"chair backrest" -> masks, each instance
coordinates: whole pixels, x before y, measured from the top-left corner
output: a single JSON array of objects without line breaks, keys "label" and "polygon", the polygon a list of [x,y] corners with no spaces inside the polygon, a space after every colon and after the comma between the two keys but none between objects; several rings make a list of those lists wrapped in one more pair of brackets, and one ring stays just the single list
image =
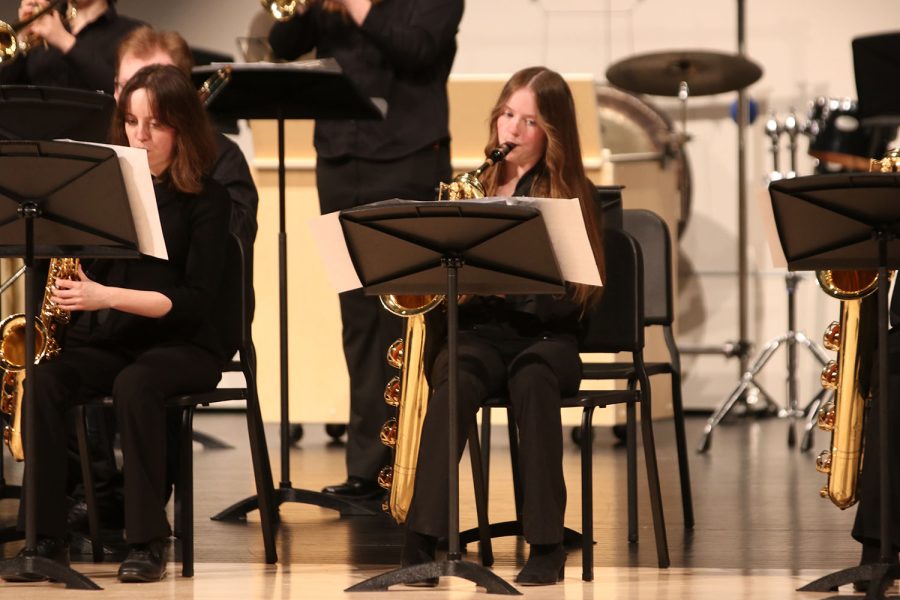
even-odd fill
[{"label": "chair backrest", "polygon": [[580,346],[580,352],[638,352],[644,348],[644,323],[643,264],[640,247],[629,233],[615,228],[607,228],[603,231],[606,268],[606,276],[603,295],[600,301],[585,317],[584,330]]},{"label": "chair backrest", "polygon": [[644,291],[644,321],[646,325],[671,325],[674,319],[671,240],[668,227],[663,219],[657,213],[644,209],[628,209],[623,212],[623,225],[625,230],[634,237],[641,249],[643,259],[644,275],[643,285]]},{"label": "chair backrest", "polygon": [[623,186],[596,186],[594,200],[597,205],[602,216],[602,227],[607,228],[623,229],[623,213],[621,191]]},{"label": "chair backrest", "polygon": [[248,259],[240,240],[235,234],[229,234],[226,249],[225,269],[214,311],[214,318],[217,323],[223,346],[227,351],[229,357],[239,350],[243,352],[250,342],[250,321],[249,308],[252,296],[252,284],[247,277],[248,269]]}]

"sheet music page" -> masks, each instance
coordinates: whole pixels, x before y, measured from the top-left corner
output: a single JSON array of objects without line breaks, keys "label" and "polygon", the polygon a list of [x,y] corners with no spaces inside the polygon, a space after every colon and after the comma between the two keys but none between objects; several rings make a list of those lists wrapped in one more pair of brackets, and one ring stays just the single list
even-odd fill
[{"label": "sheet music page", "polygon": [[146,150],[122,146],[66,139],[61,141],[94,145],[112,149],[118,156],[138,240],[138,249],[143,254],[168,261],[168,256],[159,216]]},{"label": "sheet music page", "polygon": [[602,286],[600,274],[596,264],[578,199],[539,198],[523,197],[488,197],[473,202],[498,203],[536,207],[541,212],[563,277],[566,281],[596,286]]},{"label": "sheet music page", "polygon": [[330,281],[335,289],[339,293],[360,288],[362,284],[357,274],[349,253],[340,221],[340,211],[330,213],[309,219],[310,230]]}]

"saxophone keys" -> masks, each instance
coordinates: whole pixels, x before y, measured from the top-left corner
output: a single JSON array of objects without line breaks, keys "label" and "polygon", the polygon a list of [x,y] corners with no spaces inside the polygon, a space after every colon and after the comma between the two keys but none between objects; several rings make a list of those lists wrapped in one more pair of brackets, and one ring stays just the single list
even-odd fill
[{"label": "saxophone keys", "polygon": [[401,380],[399,376],[393,376],[386,386],[384,393],[384,400],[387,405],[394,407],[399,407],[401,396]]},{"label": "saxophone keys", "polygon": [[392,417],[383,424],[380,433],[380,441],[386,446],[393,448],[396,446],[398,426],[397,419]]},{"label": "saxophone keys", "polygon": [[393,470],[391,466],[386,466],[381,469],[377,478],[377,482],[383,489],[390,490],[392,486]]},{"label": "saxophone keys", "polygon": [[831,360],[827,363],[822,372],[820,378],[821,384],[824,389],[836,390],[838,385],[839,369],[836,361]]},{"label": "saxophone keys", "polygon": [[834,400],[828,400],[820,409],[817,416],[817,425],[819,429],[828,432],[833,431],[835,427],[836,417],[836,406]]},{"label": "saxophone keys", "polygon": [[840,323],[837,321],[833,321],[826,329],[823,336],[823,344],[826,349],[836,352],[840,350],[841,332]]},{"label": "saxophone keys", "polygon": [[831,470],[832,459],[831,452],[827,450],[824,450],[817,456],[816,461],[816,470],[821,473],[825,474],[829,474]]},{"label": "saxophone keys", "polygon": [[404,350],[405,346],[403,338],[399,338],[393,342],[388,349],[386,359],[388,364],[392,367],[398,369],[402,369],[404,358]]}]

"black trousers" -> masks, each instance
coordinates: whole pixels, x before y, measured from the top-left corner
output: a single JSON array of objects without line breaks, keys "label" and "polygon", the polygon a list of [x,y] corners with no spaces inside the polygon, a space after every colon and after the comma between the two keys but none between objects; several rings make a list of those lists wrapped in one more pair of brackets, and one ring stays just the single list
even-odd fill
[{"label": "black trousers", "polygon": [[[879,409],[878,402],[882,401],[883,396],[876,389],[873,393],[875,400],[868,409],[865,426],[864,458],[858,491],[859,501],[852,534],[853,538],[862,543],[878,545],[881,539],[880,526],[880,460]],[[900,443],[897,439],[897,433],[900,429],[900,330],[892,329],[888,337],[888,393],[885,398],[888,403],[889,430],[893,433],[888,441],[891,471],[890,476],[891,489],[890,504],[892,543],[895,552],[900,551]],[[877,381],[877,364],[873,370],[873,381]],[[900,302],[892,302],[892,308],[899,306]]]},{"label": "black trousers", "polygon": [[[459,332],[458,387],[459,438],[456,443],[460,458],[466,443],[467,424],[471,422],[484,399],[508,391],[519,432],[520,454],[520,473],[523,490],[523,535],[530,544],[562,543],[566,494],[562,463],[561,396],[576,392],[580,381],[581,364],[574,338],[544,339],[531,341],[485,338],[477,331]],[[448,534],[448,383],[447,379],[448,357],[446,348],[437,355],[431,376],[433,392],[424,423],[416,472],[415,488],[406,526],[414,531],[438,537]]]},{"label": "black trousers", "polygon": [[[383,393],[388,380],[398,372],[385,362],[387,347],[404,333],[402,318],[393,316],[382,307],[377,297],[364,295],[359,290],[340,294],[343,348],[350,381],[350,411],[346,460],[348,475],[374,481],[380,469],[390,461],[390,450],[379,441],[380,429],[393,410],[384,403]],[[316,170],[320,207],[323,214],[388,199],[434,200],[437,182],[450,180],[449,148],[445,145],[435,145],[398,160],[378,161],[350,158],[318,160]]]},{"label": "black trousers", "polygon": [[[37,534],[62,538],[66,532],[67,411],[73,406],[100,395],[113,395],[117,425],[121,438],[123,459],[126,539],[131,544],[143,543],[170,535],[170,528],[165,514],[166,494],[166,398],[176,394],[203,391],[215,387],[221,376],[221,365],[214,355],[196,346],[183,344],[154,347],[135,357],[117,348],[100,348],[89,346],[66,347],[58,358],[36,366],[35,399],[23,398],[23,414],[33,412],[38,438],[35,451],[36,475],[33,484],[37,499]],[[19,513],[20,528],[24,523],[24,502]]]}]

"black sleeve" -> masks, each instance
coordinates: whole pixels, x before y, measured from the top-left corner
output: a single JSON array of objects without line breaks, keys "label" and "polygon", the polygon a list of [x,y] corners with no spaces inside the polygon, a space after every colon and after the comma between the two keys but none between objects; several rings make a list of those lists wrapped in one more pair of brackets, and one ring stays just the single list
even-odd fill
[{"label": "black sleeve", "polygon": [[406,71],[418,71],[422,69],[432,69],[441,54],[450,45],[454,44],[458,26],[462,17],[463,7],[463,0],[418,0],[414,5],[413,13],[409,22],[400,22],[392,18],[386,4],[373,5],[361,27],[362,32],[376,44],[396,68]]},{"label": "black sleeve", "polygon": [[231,222],[231,231],[239,237],[245,248],[252,248],[257,232],[258,193],[246,160],[238,145],[219,132],[216,136],[218,156],[211,172],[211,177],[225,188],[232,201]]},{"label": "black sleeve", "polygon": [[303,14],[298,15],[287,21],[275,23],[269,34],[269,42],[275,57],[287,60],[293,60],[316,47],[318,38],[316,20],[319,9],[315,7],[310,7]]},{"label": "black sleeve", "polygon": [[221,283],[224,269],[231,204],[224,188],[212,181],[207,181],[202,192],[189,200],[192,204],[190,214],[190,238],[183,279],[180,284],[158,290],[172,301],[172,308],[163,320],[176,327],[182,324],[191,324],[200,320],[213,304]]}]

